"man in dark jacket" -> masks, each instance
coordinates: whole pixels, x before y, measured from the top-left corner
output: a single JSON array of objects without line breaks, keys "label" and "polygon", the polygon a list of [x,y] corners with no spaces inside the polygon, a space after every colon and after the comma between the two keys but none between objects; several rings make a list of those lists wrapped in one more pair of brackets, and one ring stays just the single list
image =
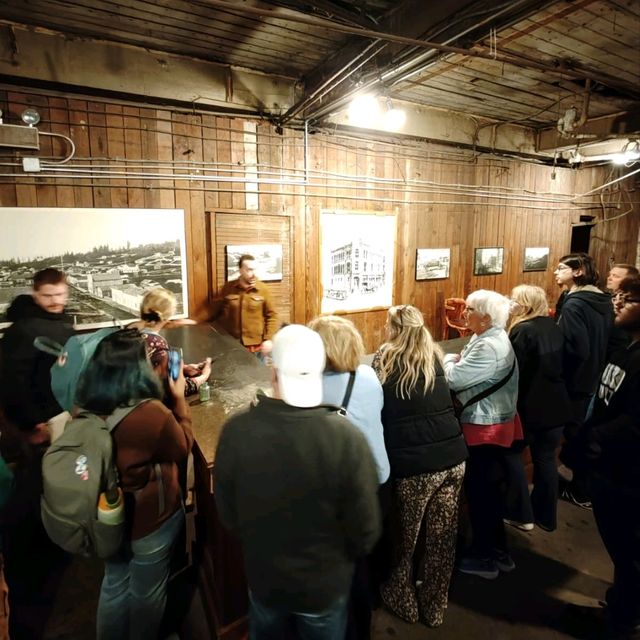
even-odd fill
[{"label": "man in dark jacket", "polygon": [[0,441],[3,457],[16,464],[14,492],[2,514],[2,546],[5,559],[5,575],[9,588],[9,632],[12,640],[35,640],[42,639],[61,573],[68,556],[49,540],[40,520],[41,458],[50,440],[50,421],[63,411],[51,392],[50,369],[56,358],[38,350],[34,345],[34,339],[42,335],[63,345],[74,332],[71,319],[63,312],[69,295],[65,274],[57,269],[48,268],[34,274],[32,295],[17,296],[8,310],[8,318],[13,324],[6,330],[1,344],[2,356],[1,399],[5,420]]},{"label": "man in dark jacket", "polygon": [[251,639],[279,638],[292,617],[301,635],[322,640],[338,640],[345,637],[346,608],[355,560],[371,550],[380,532],[380,516],[377,496],[378,482],[375,464],[368,444],[361,432],[331,407],[322,405],[322,375],[325,364],[324,347],[320,335],[301,325],[289,325],[276,334],[273,345],[273,397],[260,396],[256,404],[248,410],[233,417],[226,423],[218,446],[215,464],[216,484],[216,502],[222,522],[239,536],[242,542],[250,595]]},{"label": "man in dark jacket", "polygon": [[573,458],[582,458],[591,469],[590,484],[594,515],[602,539],[614,565],[614,583],[606,593],[608,631],[604,637],[619,640],[640,639],[640,384],[640,279],[633,277],[622,281],[615,300],[616,326],[631,333],[631,343],[625,351],[613,353],[605,368],[599,384],[592,417],[586,423],[580,438],[572,445],[577,451]]},{"label": "man in dark jacket", "polygon": [[68,298],[68,287],[65,274],[57,269],[48,268],[34,274],[32,295],[19,295],[12,303],[7,312],[7,319],[13,323],[5,332],[2,342],[2,405],[6,417],[25,433],[26,438],[37,444],[48,438],[46,423],[62,411],[51,390],[50,370],[56,358],[39,350],[34,345],[34,338],[42,336],[49,338],[62,345],[74,334],[71,318],[63,312]]},{"label": "man in dark jacket", "polygon": [[[572,406],[573,417],[565,426],[565,438],[569,441],[578,436],[587,414],[590,402],[605,364],[613,321],[613,308],[610,296],[596,287],[598,275],[593,258],[583,252],[562,257],[555,271],[556,281],[559,285],[567,286],[569,290],[557,321],[565,339],[563,359],[563,368],[567,390]],[[591,509],[585,480],[580,473],[575,471],[573,480],[563,493],[564,498],[583,508]],[[564,454],[560,459],[568,466],[572,466]]]}]

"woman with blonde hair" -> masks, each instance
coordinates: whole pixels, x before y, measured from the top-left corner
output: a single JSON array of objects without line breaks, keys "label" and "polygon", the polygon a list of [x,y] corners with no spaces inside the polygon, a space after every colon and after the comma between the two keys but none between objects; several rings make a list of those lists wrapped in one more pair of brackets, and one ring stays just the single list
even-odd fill
[{"label": "woman with blonde hair", "polygon": [[[511,293],[512,313],[509,328],[509,337],[518,362],[519,378],[517,407],[522,423],[526,442],[530,447],[534,470],[533,481],[534,487],[529,501],[527,482],[522,465],[517,465],[511,470],[507,497],[506,514],[509,523],[519,528],[532,528],[523,525],[534,521],[542,530],[553,531],[556,527],[556,513],[559,481],[556,460],[556,450],[560,443],[564,426],[572,415],[570,402],[563,377],[563,359],[564,337],[554,320],[550,317],[547,297],[543,288],[523,284],[514,288]],[[524,487],[524,496],[519,495],[518,487]],[[518,511],[518,503],[525,506]]]},{"label": "woman with blonde hair", "polygon": [[377,466],[379,483],[383,484],[389,478],[389,463],[385,449],[380,415],[382,410],[383,396],[380,384],[371,367],[361,363],[364,353],[364,347],[361,335],[351,321],[338,316],[321,316],[309,322],[308,326],[319,334],[323,341],[326,353],[326,367],[323,378],[323,403],[341,407],[345,412],[347,417],[363,434],[369,444]]},{"label": "woman with blonde hair", "polygon": [[[174,293],[162,287],[155,287],[146,292],[141,302],[140,309],[140,320],[130,323],[127,328],[136,328],[144,335],[151,364],[153,368],[163,381],[168,377],[168,360],[169,346],[167,340],[159,333],[162,329],[172,325],[189,324],[196,324],[193,320],[188,319],[172,320],[172,316],[176,314],[177,302]],[[184,394],[188,396],[196,393],[201,385],[208,380],[211,373],[211,358],[206,358],[203,362],[192,364],[185,364],[183,368],[186,384]]]},{"label": "woman with blonde hair", "polygon": [[[318,333],[324,344],[326,356],[326,367],[323,376],[323,403],[338,406],[348,419],[361,431],[368,443],[376,465],[379,484],[383,485],[389,477],[389,462],[385,448],[381,418],[383,395],[381,385],[371,367],[361,363],[364,353],[364,345],[361,336],[353,322],[338,316],[320,316],[309,323],[309,328]],[[377,572],[377,557],[372,556],[359,559],[356,565],[350,593],[350,614],[346,637],[368,640],[370,634],[373,600],[371,583],[377,579],[371,575]],[[381,502],[384,502],[381,489]]]},{"label": "woman with blonde hair", "polygon": [[[374,357],[373,367],[381,381],[384,395],[382,420],[394,487],[394,519],[392,523],[398,534],[390,578],[381,587],[382,601],[394,613],[411,623],[421,618],[428,626],[436,627],[442,624],[448,600],[448,590],[454,562],[459,496],[464,474],[467,451],[453,408],[448,385],[444,376],[441,351],[432,338],[418,309],[408,304],[389,308],[387,323],[387,338]],[[423,576],[412,576],[414,550],[423,519],[426,533],[424,559],[419,563],[423,568]]]}]

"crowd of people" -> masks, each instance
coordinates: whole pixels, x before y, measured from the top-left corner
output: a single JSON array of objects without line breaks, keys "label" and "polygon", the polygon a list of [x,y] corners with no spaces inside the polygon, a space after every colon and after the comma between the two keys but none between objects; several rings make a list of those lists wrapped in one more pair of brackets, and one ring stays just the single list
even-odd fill
[{"label": "crowd of people", "polygon": [[[266,286],[256,278],[254,257],[240,257],[240,278],[225,285],[210,311],[246,349],[271,364],[272,391],[226,421],[216,450],[215,498],[221,522],[241,540],[249,592],[250,640],[285,638],[291,632],[303,639],[369,639],[372,610],[378,602],[403,620],[438,628],[444,621],[453,569],[490,580],[517,568],[508,546],[507,529],[555,531],[559,495],[592,513],[615,569],[602,617],[602,638],[628,640],[640,637],[640,275],[633,265],[615,264],[602,292],[593,259],[584,253],[562,256],[553,274],[564,291],[553,311],[543,288],[519,284],[508,296],[481,289],[466,296],[465,322],[472,335],[460,353],[445,354],[434,340],[419,309],[406,303],[388,309],[384,341],[366,366],[363,339],[353,323],[339,316],[320,316],[306,325],[280,325]],[[160,333],[176,310],[171,293],[155,288],[144,297],[139,320],[101,340],[79,382],[76,405],[104,417],[123,407],[131,409],[112,433],[127,522],[125,541],[117,555],[107,559],[97,614],[97,638],[158,638],[165,606],[171,554],[184,525],[184,467],[194,438],[186,397],[210,377],[211,360],[179,367],[175,376],[169,374],[167,341]],[[33,294],[13,302],[2,346],[2,407],[6,419],[0,442],[3,457],[14,465],[17,489],[2,511],[2,542],[11,608],[11,640],[42,638],[60,574],[69,558],[48,539],[39,519],[39,463],[49,443],[50,423],[61,414],[48,378],[53,356],[33,349],[33,338],[47,334],[62,343],[75,332],[64,312],[68,289],[63,272],[47,268],[35,275]],[[469,516],[465,550],[456,556],[460,505]],[[35,549],[40,560],[35,576],[24,572],[24,561]],[[523,458],[528,447],[533,465],[533,488],[530,493]],[[558,451],[565,477],[558,474]]]}]

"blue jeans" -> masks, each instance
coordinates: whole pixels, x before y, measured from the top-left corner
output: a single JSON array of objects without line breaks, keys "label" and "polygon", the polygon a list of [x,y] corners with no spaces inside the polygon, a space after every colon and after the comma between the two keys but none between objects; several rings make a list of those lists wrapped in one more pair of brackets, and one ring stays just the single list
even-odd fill
[{"label": "blue jeans", "polygon": [[171,556],[174,544],[184,525],[184,513],[181,507],[154,532],[142,538],[128,542],[125,549],[118,556],[105,562],[105,573],[101,588],[97,614],[97,640],[157,640],[166,602],[166,592]]},{"label": "blue jeans", "polygon": [[249,615],[250,627],[249,640],[283,640],[290,621],[293,621],[300,640],[344,640],[346,631],[347,613],[347,596],[340,597],[328,610],[318,613],[311,613],[293,612],[271,608],[257,601],[250,591],[250,608]]}]

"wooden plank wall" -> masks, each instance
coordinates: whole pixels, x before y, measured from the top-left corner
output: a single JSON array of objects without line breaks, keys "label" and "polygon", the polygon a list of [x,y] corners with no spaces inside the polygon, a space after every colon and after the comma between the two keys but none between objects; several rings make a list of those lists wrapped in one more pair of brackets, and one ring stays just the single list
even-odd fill
[{"label": "wooden plank wall", "polygon": [[291,240],[290,217],[282,215],[257,215],[251,212],[240,213],[215,212],[214,235],[211,244],[215,249],[215,278],[216,288],[220,288],[224,284],[227,268],[225,247],[229,245],[238,244],[238,238],[245,238],[239,243],[262,244],[281,244],[283,249],[282,264],[283,276],[281,281],[269,283],[271,296],[277,307],[281,321],[291,323],[291,307],[292,275],[291,264]]},{"label": "wooden plank wall", "polygon": [[[546,194],[577,195],[602,185],[611,178],[609,167],[582,169],[553,168],[512,159],[494,158],[413,142],[403,144],[377,143],[325,134],[311,135],[307,157],[310,183],[302,184],[305,156],[302,133],[288,130],[279,136],[269,124],[224,117],[32,93],[0,92],[5,122],[18,124],[20,112],[29,104],[41,111],[40,129],[71,136],[77,149],[69,168],[111,168],[123,172],[109,177],[24,177],[21,168],[1,167],[0,174],[0,206],[181,208],[185,210],[190,308],[196,314],[223,280],[224,244],[249,242],[258,239],[280,238],[285,248],[287,276],[275,286],[285,320],[306,322],[320,311],[319,219],[323,209],[396,214],[397,220],[394,302],[418,305],[436,338],[442,332],[442,302],[445,297],[463,297],[476,288],[491,288],[507,294],[514,285],[524,282],[542,285],[553,302],[558,294],[552,272],[559,257],[570,250],[571,225],[579,222],[581,214],[595,215],[598,223],[592,233],[592,249],[602,272],[612,260],[636,263],[639,209],[613,220],[631,207],[625,185],[613,186],[604,193],[604,201],[619,202],[620,209],[605,208],[583,199],[581,207],[544,200]],[[451,247],[451,272],[448,280],[415,281],[416,248]],[[500,275],[476,276],[472,272],[474,247],[502,246],[505,250],[504,269]],[[348,313],[363,334],[368,351],[382,342],[386,311]],[[549,269],[545,272],[521,272],[525,246],[549,246]],[[239,180],[249,175],[256,156],[263,177],[276,182],[258,185],[258,195]],[[61,140],[44,137],[40,156],[62,157],[68,149]],[[0,149],[0,162],[15,160],[10,151]],[[215,170],[218,181],[206,180],[205,169]],[[136,171],[153,171],[153,176],[142,179]]]}]

